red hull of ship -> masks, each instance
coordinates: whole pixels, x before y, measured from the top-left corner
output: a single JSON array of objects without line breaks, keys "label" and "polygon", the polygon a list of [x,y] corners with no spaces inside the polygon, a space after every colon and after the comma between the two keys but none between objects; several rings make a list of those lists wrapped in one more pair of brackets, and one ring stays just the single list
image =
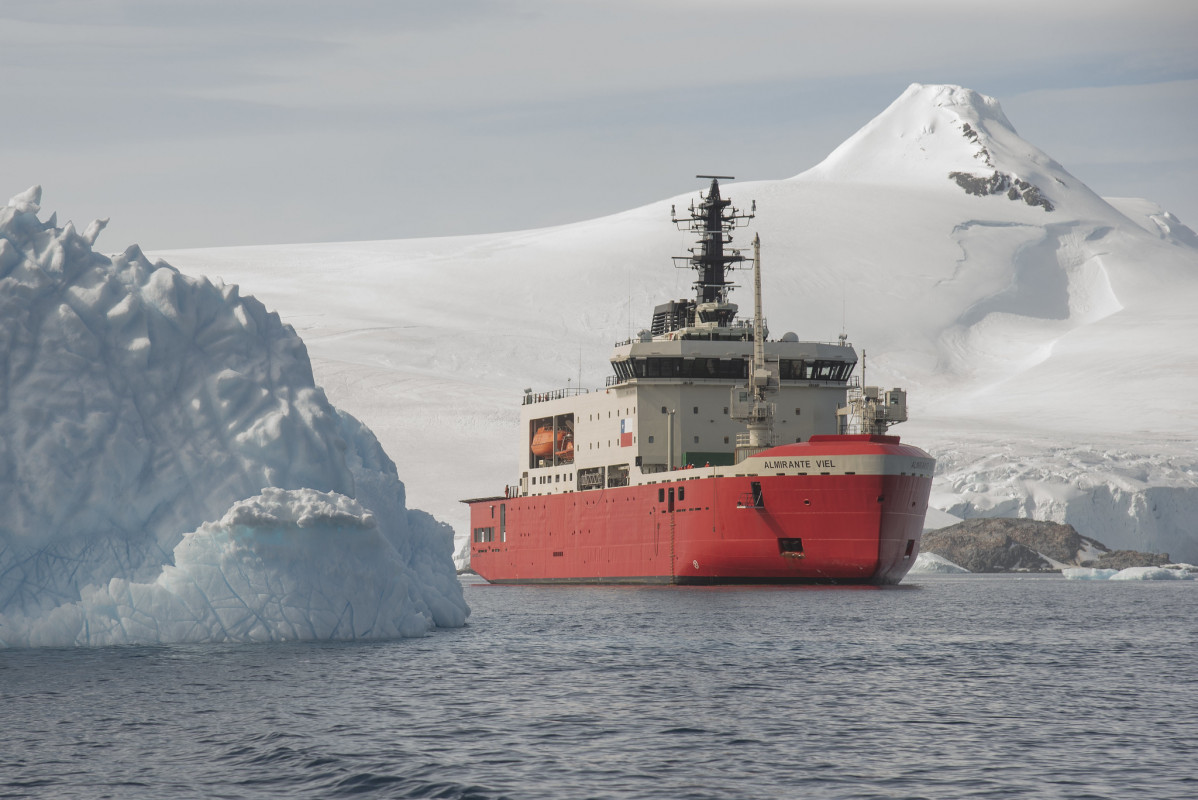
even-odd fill
[{"label": "red hull of ship", "polygon": [[[931,486],[931,476],[904,474],[766,475],[688,477],[701,470],[683,470],[656,484],[534,496],[471,500],[471,528],[490,527],[494,532],[493,541],[471,543],[471,568],[494,583],[858,583],[893,584],[901,580],[916,559]],[[752,483],[760,484],[761,507],[754,507]],[[903,445],[902,451],[923,453]]]}]

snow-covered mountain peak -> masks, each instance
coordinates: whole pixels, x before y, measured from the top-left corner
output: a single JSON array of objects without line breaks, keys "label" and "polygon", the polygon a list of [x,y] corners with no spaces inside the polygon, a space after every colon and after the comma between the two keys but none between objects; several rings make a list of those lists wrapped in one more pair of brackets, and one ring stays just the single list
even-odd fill
[{"label": "snow-covered mountain peak", "polygon": [[1007,118],[998,100],[969,88],[948,84],[926,84],[913,83],[881,114],[874,120],[891,119],[913,132],[933,131],[936,125],[943,122],[955,123],[959,129],[966,125],[986,135],[990,135],[1001,131],[1016,134],[1014,127]]},{"label": "snow-covered mountain peak", "polygon": [[884,111],[860,129],[817,166],[802,174],[803,179],[856,183],[931,187],[943,191],[962,192],[984,198],[997,195],[1051,213],[1074,188],[1091,201],[1098,199],[1046,154],[1020,138],[996,99],[961,86],[913,84]]}]

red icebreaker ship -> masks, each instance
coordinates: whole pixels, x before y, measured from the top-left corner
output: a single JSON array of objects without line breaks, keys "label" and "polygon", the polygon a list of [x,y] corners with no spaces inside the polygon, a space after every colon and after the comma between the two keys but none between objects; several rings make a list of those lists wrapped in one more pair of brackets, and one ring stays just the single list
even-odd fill
[{"label": "red icebreaker ship", "polygon": [[[471,568],[493,583],[898,583],[918,554],[935,462],[926,452],[885,433],[890,425],[906,420],[906,393],[863,386],[852,375],[858,356],[843,334],[838,342],[802,342],[791,332],[771,342],[760,310],[760,239],[754,238],[751,258],[730,247],[733,232],[753,218],[721,197],[718,176],[711,177],[709,192],[673,223],[698,235],[698,246],[679,259],[698,272],[695,297],[657,305],[650,330],[616,346],[606,387],[594,391],[578,388],[523,395],[519,481],[497,496],[471,499]],[[752,266],[754,274],[754,318],[737,321],[737,306],[728,300],[730,269]]]}]

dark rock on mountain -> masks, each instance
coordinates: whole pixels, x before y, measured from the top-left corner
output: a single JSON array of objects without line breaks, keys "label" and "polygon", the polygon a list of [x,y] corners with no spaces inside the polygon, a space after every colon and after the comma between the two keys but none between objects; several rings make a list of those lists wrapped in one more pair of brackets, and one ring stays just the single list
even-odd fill
[{"label": "dark rock on mountain", "polygon": [[[949,173],[949,178],[953,180],[968,194],[983,197],[989,195],[996,195],[1005,193],[1010,200],[1023,200],[1028,206],[1041,207],[1048,212],[1055,210],[1055,206],[1042,194],[1040,188],[1027,181],[996,170],[991,176],[977,176],[966,172],[954,171]],[[984,154],[985,160],[989,163],[989,152],[983,148],[979,155]]]},{"label": "dark rock on mountain", "polygon": [[[1073,566],[1095,566],[1120,569],[1131,566],[1154,566],[1169,562],[1169,555],[1120,551],[1114,553],[1097,541],[1081,535],[1071,525],[1025,519],[978,518],[924,534],[921,546],[923,552],[936,554],[972,572],[1049,571],[1056,569],[1049,560]],[[1082,558],[1092,554],[1095,550],[1103,552],[1099,559],[1081,562]]]}]

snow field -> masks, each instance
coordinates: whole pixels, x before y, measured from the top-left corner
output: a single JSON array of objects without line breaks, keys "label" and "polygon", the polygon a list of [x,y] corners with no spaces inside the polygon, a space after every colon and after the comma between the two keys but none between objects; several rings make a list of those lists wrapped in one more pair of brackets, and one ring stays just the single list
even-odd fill
[{"label": "snow field", "polygon": [[[1102,200],[1052,158],[1018,136],[996,101],[960,87],[915,85],[819,165],[788,180],[724,184],[725,193],[744,211],[757,200],[757,220],[732,243],[746,247],[755,231],[762,237],[764,307],[773,337],[795,330],[803,339],[833,341],[843,329],[866,359],[867,383],[908,389],[912,420],[893,431],[939,458],[934,505],[956,517],[1013,515],[1067,522],[1108,545],[1169,553],[1176,559],[1198,560],[1198,406],[1192,401],[1198,381],[1198,236],[1148,200]],[[495,493],[518,477],[518,403],[525,386],[538,391],[577,385],[602,386],[612,345],[647,326],[654,304],[691,295],[691,272],[673,268],[670,259],[694,244],[669,223],[670,205],[686,208],[702,186],[685,194],[609,217],[536,231],[453,238],[176,251],[166,256],[190,274],[218,275],[251,288],[296,325],[311,352],[314,369],[335,403],[369,422],[398,463],[416,504],[451,522],[464,543],[468,516],[459,499]],[[1053,208],[1028,203],[1028,192],[970,195],[949,173],[982,178],[996,174],[1036,187]],[[751,301],[744,289],[732,294],[744,309]]]}]

